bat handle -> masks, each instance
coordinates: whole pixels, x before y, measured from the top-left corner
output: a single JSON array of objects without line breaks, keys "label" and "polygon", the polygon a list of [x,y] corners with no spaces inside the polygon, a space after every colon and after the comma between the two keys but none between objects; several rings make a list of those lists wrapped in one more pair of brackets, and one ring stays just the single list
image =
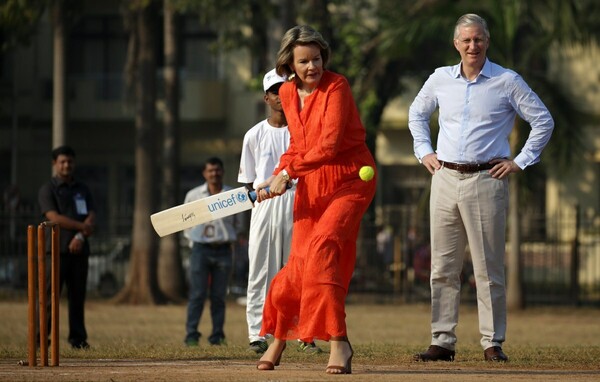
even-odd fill
[{"label": "bat handle", "polygon": [[[256,192],[257,191],[253,190],[249,192],[249,197],[253,203],[256,202],[257,198]],[[289,181],[286,186],[286,189],[290,189],[292,186],[292,185]],[[270,192],[270,188],[268,187],[267,187],[263,189],[267,192]]]},{"label": "bat handle", "polygon": [[[249,197],[253,203],[256,202],[257,198],[257,195],[255,190],[253,190],[249,192]],[[267,188],[263,189],[267,192],[269,192],[269,187],[265,187]]]}]

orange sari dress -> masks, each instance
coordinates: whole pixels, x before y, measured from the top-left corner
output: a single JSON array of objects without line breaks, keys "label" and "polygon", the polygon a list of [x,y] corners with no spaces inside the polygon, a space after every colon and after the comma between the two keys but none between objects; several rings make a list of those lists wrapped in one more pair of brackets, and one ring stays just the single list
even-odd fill
[{"label": "orange sari dress", "polygon": [[329,71],[325,71],[317,88],[304,99],[304,107],[300,111],[300,102],[295,82],[286,82],[280,89],[279,94],[288,123],[291,138],[288,150],[282,155],[276,173],[285,168],[291,178],[299,178],[294,204],[294,225],[291,251],[289,261],[275,277],[270,286],[264,307],[261,335],[271,334],[279,339],[328,340],[333,336],[346,336],[345,302],[356,259],[356,243],[360,222],[374,196],[376,181],[364,182],[358,176],[360,168],[366,165],[375,166],[374,160],[365,143],[366,132],[361,122],[348,82],[343,76]]}]

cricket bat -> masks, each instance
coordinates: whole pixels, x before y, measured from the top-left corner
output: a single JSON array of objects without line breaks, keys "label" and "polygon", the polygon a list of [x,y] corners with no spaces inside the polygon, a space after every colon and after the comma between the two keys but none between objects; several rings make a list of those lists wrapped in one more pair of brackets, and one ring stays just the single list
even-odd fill
[{"label": "cricket bat", "polygon": [[241,187],[204,198],[183,204],[155,213],[150,216],[152,224],[157,234],[161,237],[201,224],[235,214],[253,208],[257,197],[255,191],[250,191],[245,187]]}]

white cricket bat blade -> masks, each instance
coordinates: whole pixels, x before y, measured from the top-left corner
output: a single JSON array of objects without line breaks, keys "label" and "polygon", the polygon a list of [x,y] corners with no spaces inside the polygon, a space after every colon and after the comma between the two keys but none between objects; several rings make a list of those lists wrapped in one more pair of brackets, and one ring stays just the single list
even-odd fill
[{"label": "white cricket bat blade", "polygon": [[253,208],[253,202],[256,198],[254,192],[249,193],[247,187],[240,187],[201,199],[180,205],[152,214],[150,218],[153,226],[158,235],[162,237],[197,225],[228,216]]}]

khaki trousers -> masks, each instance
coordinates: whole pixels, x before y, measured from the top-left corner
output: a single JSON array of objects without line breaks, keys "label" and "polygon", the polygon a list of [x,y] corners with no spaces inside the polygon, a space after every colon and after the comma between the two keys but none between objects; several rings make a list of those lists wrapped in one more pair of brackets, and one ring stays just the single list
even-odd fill
[{"label": "khaki trousers", "polygon": [[505,339],[506,327],[506,301],[504,263],[505,251],[505,233],[508,203],[508,179],[499,180],[492,178],[487,171],[472,173],[462,173],[442,167],[432,178],[430,205],[431,229],[431,258],[432,344],[454,351],[457,340],[455,330],[458,323],[460,296],[460,278],[466,246],[468,243],[473,263],[474,276],[476,281],[479,326],[483,350],[493,346],[501,346]]}]

